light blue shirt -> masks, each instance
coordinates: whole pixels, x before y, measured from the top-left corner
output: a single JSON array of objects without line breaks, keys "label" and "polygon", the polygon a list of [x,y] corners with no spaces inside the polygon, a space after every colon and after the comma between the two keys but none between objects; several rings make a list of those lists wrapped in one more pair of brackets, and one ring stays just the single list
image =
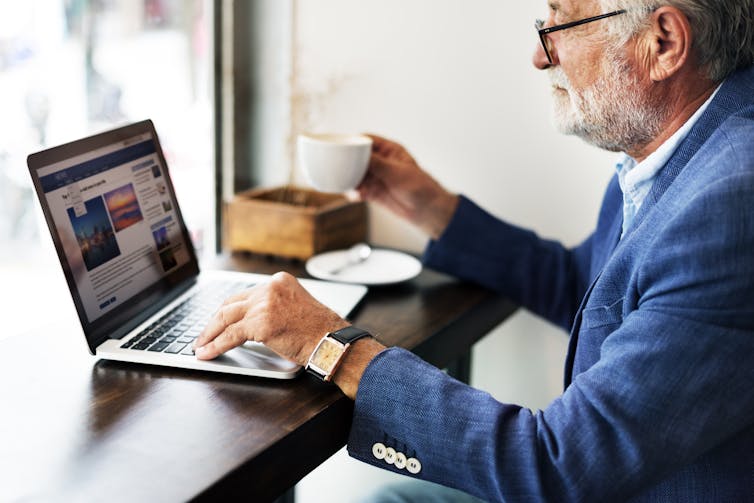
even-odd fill
[{"label": "light blue shirt", "polygon": [[654,182],[660,172],[707,108],[720,88],[720,86],[683,126],[679,129],[655,151],[639,163],[627,154],[623,153],[616,164],[619,184],[623,194],[623,218],[622,235],[624,235],[641,207],[645,198],[649,193]]}]

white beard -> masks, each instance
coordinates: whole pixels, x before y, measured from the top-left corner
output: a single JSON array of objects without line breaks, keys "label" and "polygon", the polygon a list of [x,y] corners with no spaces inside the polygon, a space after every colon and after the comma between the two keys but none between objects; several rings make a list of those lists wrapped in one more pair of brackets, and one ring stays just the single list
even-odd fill
[{"label": "white beard", "polygon": [[569,80],[560,66],[553,66],[548,70],[553,89],[554,101],[554,120],[556,128],[562,133],[577,136],[589,143],[609,151],[625,151],[647,144],[661,132],[662,125],[667,116],[667,107],[653,104],[646,89],[642,86],[632,69],[617,57],[606,56],[606,62],[599,78],[588,88],[579,92],[574,90]]}]

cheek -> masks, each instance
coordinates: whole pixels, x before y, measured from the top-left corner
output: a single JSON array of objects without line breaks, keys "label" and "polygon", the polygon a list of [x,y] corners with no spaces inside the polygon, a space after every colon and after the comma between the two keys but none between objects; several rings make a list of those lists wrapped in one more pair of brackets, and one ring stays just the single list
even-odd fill
[{"label": "cheek", "polygon": [[602,73],[601,69],[596,65],[561,65],[573,88],[576,92],[581,92],[592,87]]},{"label": "cheek", "polygon": [[604,56],[601,52],[597,51],[596,47],[587,46],[588,41],[584,39],[578,40],[573,40],[565,38],[560,42],[558,55],[560,64],[574,88],[581,90],[590,87],[598,78],[603,73]]}]

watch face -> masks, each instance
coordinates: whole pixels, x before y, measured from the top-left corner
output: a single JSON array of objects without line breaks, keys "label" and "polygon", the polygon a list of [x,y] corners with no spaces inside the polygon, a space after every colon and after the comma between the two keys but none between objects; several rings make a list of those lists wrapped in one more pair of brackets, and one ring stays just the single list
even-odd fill
[{"label": "watch face", "polygon": [[313,356],[312,355],[311,363],[328,374],[331,373],[334,366],[345,349],[343,345],[328,337],[322,340],[321,343]]}]

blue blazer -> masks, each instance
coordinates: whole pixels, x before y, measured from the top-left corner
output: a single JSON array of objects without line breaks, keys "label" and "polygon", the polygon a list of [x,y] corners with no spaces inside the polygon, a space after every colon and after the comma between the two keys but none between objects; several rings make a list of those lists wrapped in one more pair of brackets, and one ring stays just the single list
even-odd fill
[{"label": "blue blazer", "polygon": [[[544,410],[536,412],[494,400],[491,396],[455,381],[403,349],[384,350],[369,365],[359,387],[348,448],[351,455],[370,464],[455,487],[490,501],[671,502],[754,502],[754,67],[730,77],[660,174],[630,229],[621,240],[622,196],[616,178],[607,187],[595,232],[581,245],[571,250],[492,217],[464,197],[445,234],[426,249],[425,264],[494,289],[571,332],[563,393]],[[412,470],[381,459],[379,443],[412,459]]]}]

